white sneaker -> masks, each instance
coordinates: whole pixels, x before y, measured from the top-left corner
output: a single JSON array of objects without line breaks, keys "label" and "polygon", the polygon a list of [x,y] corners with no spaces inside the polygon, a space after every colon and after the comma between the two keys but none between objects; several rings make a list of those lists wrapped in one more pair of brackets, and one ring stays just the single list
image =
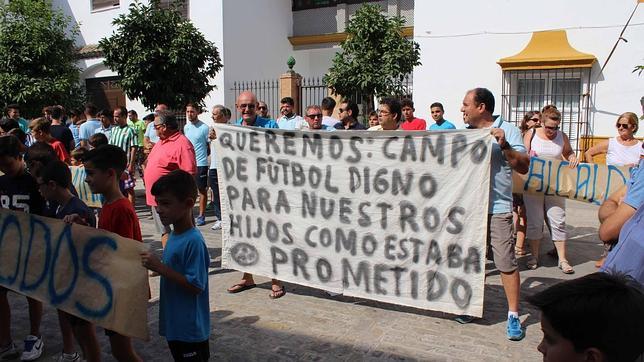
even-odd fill
[{"label": "white sneaker", "polygon": [[58,362],[76,362],[81,361],[81,359],[79,353],[75,352],[70,354],[64,353],[63,352],[59,358],[58,357]]},{"label": "white sneaker", "polygon": [[222,224],[220,220],[216,220],[213,224],[211,228],[211,230],[220,230],[222,228]]},{"label": "white sneaker", "polygon": [[0,347],[0,361],[7,360],[15,359],[19,356],[19,352],[16,345],[12,342],[7,345],[8,346]]},{"label": "white sneaker", "polygon": [[24,341],[24,349],[22,353],[21,360],[24,361],[32,361],[38,359],[42,355],[44,348],[44,344],[41,338],[32,335],[28,335]]}]

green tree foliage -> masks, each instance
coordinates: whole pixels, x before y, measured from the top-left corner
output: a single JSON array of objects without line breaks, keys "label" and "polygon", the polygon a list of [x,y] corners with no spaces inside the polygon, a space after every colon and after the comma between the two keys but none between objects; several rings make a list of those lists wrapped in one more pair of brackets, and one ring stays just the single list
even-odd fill
[{"label": "green tree foliage", "polygon": [[362,95],[363,104],[367,104],[368,110],[372,109],[371,102],[374,95],[379,97],[392,95],[399,96],[403,94],[403,81],[406,75],[412,72],[414,66],[420,65],[420,48],[417,42],[406,39],[402,33],[405,18],[399,17],[389,17],[383,14],[380,6],[365,4],[351,18],[346,29],[348,36],[340,45],[342,49],[334,55],[332,67],[324,78],[325,83],[337,94],[347,97],[358,93]]},{"label": "green tree foliage", "polygon": [[0,1],[0,105],[4,107],[8,104],[15,103],[20,104],[23,117],[31,117],[40,115],[43,106],[60,104],[67,108],[76,106],[84,101],[84,93],[79,81],[79,70],[75,64],[75,54],[74,39],[78,33],[77,25],[72,23],[70,18],[65,16],[61,11],[53,8],[50,0],[12,0],[10,1]]},{"label": "green tree foliage", "polygon": [[639,77],[640,76],[644,70],[644,65],[638,65],[634,67],[633,73],[637,72]]},{"label": "green tree foliage", "polygon": [[223,66],[217,48],[200,33],[191,22],[183,18],[175,7],[165,9],[159,8],[159,0],[152,0],[149,5],[137,1],[131,4],[128,13],[121,15],[112,22],[117,28],[116,32],[100,41],[99,45],[105,56],[105,64],[121,76],[120,85],[130,99],[138,99],[147,107],[151,109],[158,103],[167,104],[170,108],[179,109],[190,103],[203,104],[203,100],[215,87],[211,80]]}]

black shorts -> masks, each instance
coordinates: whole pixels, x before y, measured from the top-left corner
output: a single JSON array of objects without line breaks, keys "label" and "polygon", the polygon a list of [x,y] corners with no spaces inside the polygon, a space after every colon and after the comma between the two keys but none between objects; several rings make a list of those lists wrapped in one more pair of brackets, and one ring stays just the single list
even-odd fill
[{"label": "black shorts", "polygon": [[168,341],[168,346],[175,361],[196,361],[194,362],[208,361],[210,357],[209,346],[209,340],[204,340],[206,341],[196,342]]},{"label": "black shorts", "polygon": [[208,173],[209,167],[205,166],[201,166],[197,167],[197,172],[195,176],[195,180],[197,185],[198,190],[203,190],[207,188],[208,184]]}]

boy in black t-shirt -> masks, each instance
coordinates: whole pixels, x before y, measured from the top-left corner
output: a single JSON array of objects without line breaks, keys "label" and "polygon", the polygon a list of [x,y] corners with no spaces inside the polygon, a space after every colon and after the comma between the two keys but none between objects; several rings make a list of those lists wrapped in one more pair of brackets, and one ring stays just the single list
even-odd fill
[{"label": "boy in black t-shirt", "polygon": [[[56,205],[55,217],[62,220],[69,215],[77,215],[81,224],[96,227],[96,221],[93,211],[81,200],[70,192],[70,186],[72,181],[70,168],[64,163],[56,159],[42,167],[37,178],[40,193],[49,202]],[[58,311],[59,322],[63,341],[63,351],[59,361],[81,361],[78,353],[74,351],[73,336],[77,339],[84,355],[85,360],[92,361],[100,360],[100,349],[97,339],[95,329],[92,323],[59,310]]]},{"label": "boy in black t-shirt", "polygon": [[[26,171],[20,152],[21,148],[20,141],[14,136],[0,136],[0,170],[5,174],[0,177],[0,207],[26,213],[41,214],[44,206],[44,201],[39,192],[37,183],[31,175]],[[21,359],[25,361],[31,361],[41,357],[44,347],[40,331],[40,325],[43,309],[42,303],[34,299],[27,297],[30,319],[30,334],[24,339],[24,348]],[[0,286],[0,360],[18,357],[18,350],[12,340],[10,329],[11,325],[10,318],[11,312],[7,296],[7,289]]]}]

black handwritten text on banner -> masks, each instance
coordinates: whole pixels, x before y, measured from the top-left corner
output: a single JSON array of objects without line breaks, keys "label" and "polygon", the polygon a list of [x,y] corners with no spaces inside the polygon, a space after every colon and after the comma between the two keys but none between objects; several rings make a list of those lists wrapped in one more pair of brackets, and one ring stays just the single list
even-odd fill
[{"label": "black handwritten text on banner", "polygon": [[480,316],[482,312],[491,140],[489,131],[464,131],[427,133],[371,132],[296,132],[247,128],[216,124],[216,146],[224,229],[223,263],[226,267],[354,296],[421,308]]},{"label": "black handwritten text on banner", "polygon": [[148,340],[147,317],[147,304],[149,289],[146,270],[141,266],[139,254],[144,244],[104,231],[77,225],[68,225],[59,220],[0,209],[0,285],[46,303],[103,327],[130,336]]}]

